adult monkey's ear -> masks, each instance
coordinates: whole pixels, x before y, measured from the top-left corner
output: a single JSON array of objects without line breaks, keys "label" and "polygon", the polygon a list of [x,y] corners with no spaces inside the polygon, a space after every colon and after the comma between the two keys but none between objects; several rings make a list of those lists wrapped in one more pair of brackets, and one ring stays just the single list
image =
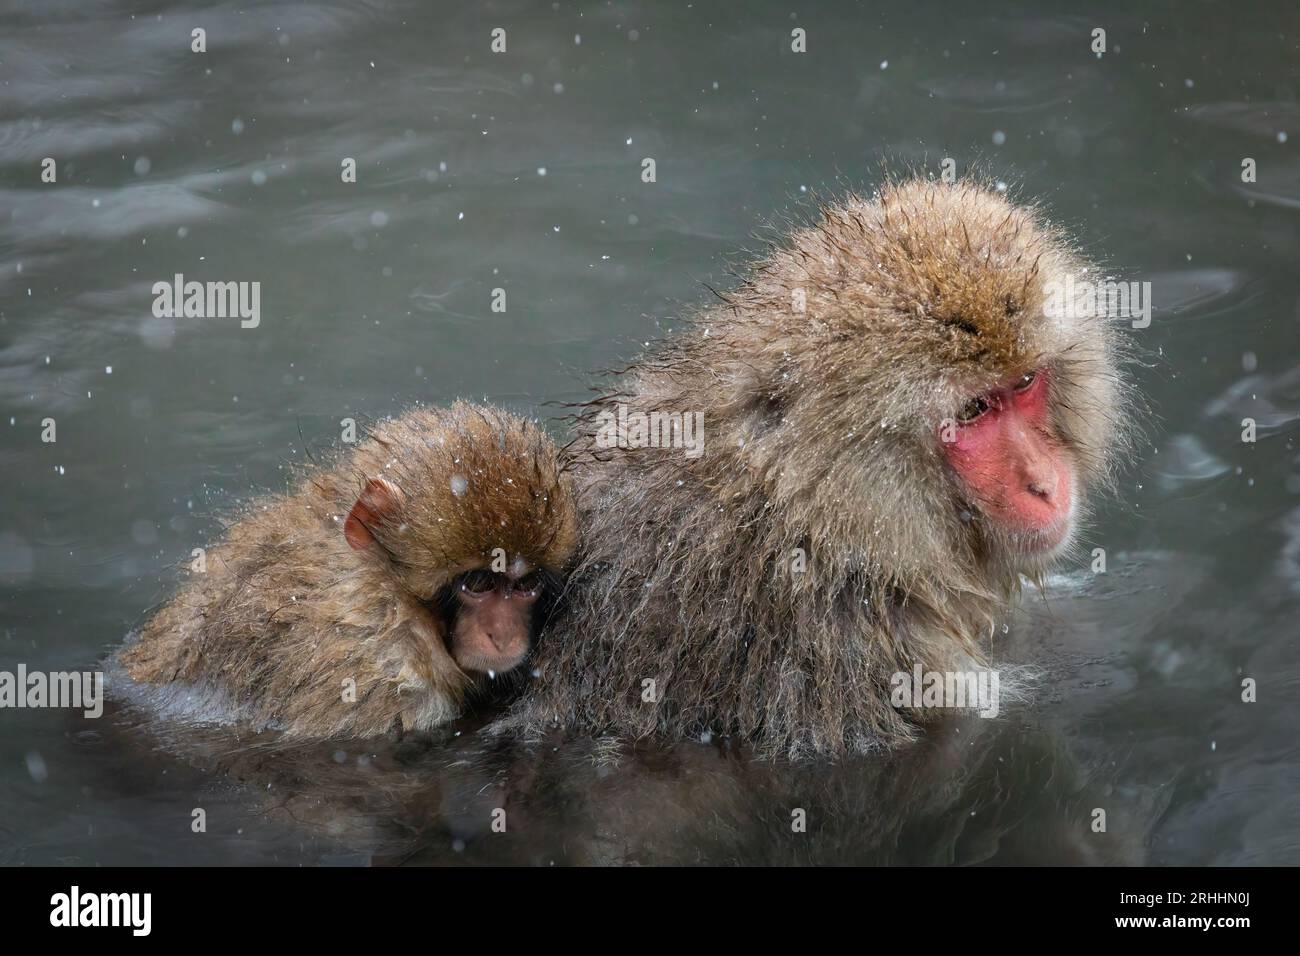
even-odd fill
[{"label": "adult monkey's ear", "polygon": [[393,517],[405,502],[405,495],[396,485],[384,478],[371,478],[368,482],[351,509],[345,522],[344,533],[346,540],[354,550],[371,552],[386,558],[389,554],[375,536],[374,531],[382,522]]}]

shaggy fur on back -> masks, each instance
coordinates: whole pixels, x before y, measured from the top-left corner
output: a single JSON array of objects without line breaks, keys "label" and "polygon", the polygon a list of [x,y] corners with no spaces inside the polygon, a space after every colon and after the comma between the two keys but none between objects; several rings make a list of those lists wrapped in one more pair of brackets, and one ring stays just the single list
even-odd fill
[{"label": "shaggy fur on back", "polygon": [[[767,756],[861,752],[907,740],[928,714],[891,707],[888,681],[899,670],[965,671],[985,665],[981,641],[1016,594],[1022,574],[1036,578],[1045,568],[1016,556],[958,493],[936,437],[941,421],[954,417],[970,398],[1035,368],[1049,368],[1053,441],[1076,467],[1078,494],[1107,482],[1125,416],[1116,331],[1104,316],[1079,307],[1069,318],[1046,315],[1044,288],[1049,281],[1101,281],[1041,214],[980,185],[913,180],[888,184],[874,197],[849,196],[752,265],[739,287],[634,362],[616,384],[587,406],[567,455],[578,489],[583,542],[568,588],[568,614],[553,627],[539,650],[540,680],[497,730],[536,734],[558,726],[571,731],[680,737],[710,732],[736,735]],[[601,415],[625,404],[630,411],[704,412],[705,452],[690,459],[679,449],[598,447]]]},{"label": "shaggy fur on back", "polygon": [[[448,654],[444,622],[434,599],[459,573],[488,565],[496,547],[536,568],[564,569],[576,544],[576,512],[569,481],[560,473],[553,444],[537,426],[495,408],[458,403],[447,409],[418,409],[379,424],[373,435],[331,465],[307,472],[292,493],[252,502],[207,555],[205,573],[192,573],[178,594],[155,614],[117,659],[134,682],[192,688],[194,701],[228,700],[239,718],[301,736],[374,735],[396,728],[427,729],[457,716],[472,682]],[[406,502],[394,513],[369,528],[390,557],[352,549],[344,537],[344,521],[370,478],[382,477],[403,491]],[[346,680],[355,681],[355,703],[342,699]]]}]

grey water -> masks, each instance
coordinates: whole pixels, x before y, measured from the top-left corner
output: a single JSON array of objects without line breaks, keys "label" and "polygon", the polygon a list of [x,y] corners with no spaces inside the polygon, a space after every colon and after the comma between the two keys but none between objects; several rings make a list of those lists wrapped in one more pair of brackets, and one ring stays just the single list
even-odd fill
[{"label": "grey water", "polygon": [[[1039,671],[1032,698],[992,719],[956,719],[904,753],[832,764],[756,763],[722,739],[663,746],[577,740],[530,748],[484,737],[470,720],[439,739],[287,746],[269,736],[171,735],[114,705],[97,721],[68,710],[0,709],[0,864],[776,863],[1300,864],[1300,47],[1295,3],[883,3],[437,2],[220,3],[30,0],[0,10],[0,671],[91,669],[171,591],[177,566],[220,531],[222,515],[251,494],[283,488],[287,465],[338,439],[343,419],[374,420],[412,403],[481,397],[547,419],[587,392],[593,370],[616,366],[732,280],[728,270],[776,227],[812,216],[818,198],[878,183],[882,169],[981,170],[1068,227],[1113,276],[1151,284],[1152,322],[1129,332],[1149,416],[1117,492],[1084,535],[1085,556],[1104,548],[1105,574],[1087,557],[1062,569],[997,635],[997,659]],[[260,283],[260,321],[155,317],[152,286],[174,277]],[[656,160],[655,183],[642,182],[643,159]]]}]

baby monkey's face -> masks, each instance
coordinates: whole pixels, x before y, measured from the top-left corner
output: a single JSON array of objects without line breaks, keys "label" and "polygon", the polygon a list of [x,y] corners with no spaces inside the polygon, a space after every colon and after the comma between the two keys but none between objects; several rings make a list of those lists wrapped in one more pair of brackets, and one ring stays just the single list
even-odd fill
[{"label": "baby monkey's face", "polygon": [[[560,593],[559,578],[550,568],[533,563],[522,545],[517,550],[489,544],[501,521],[478,520],[479,527],[460,528],[454,533],[439,521],[415,521],[405,492],[388,478],[370,479],[349,512],[343,531],[350,547],[379,561],[392,573],[398,594],[417,595],[431,612],[439,616],[448,652],[463,671],[495,676],[517,667],[527,657],[537,631]],[[482,555],[457,564],[447,553],[459,544],[459,550]],[[449,583],[444,583],[451,568],[460,569]]]},{"label": "baby monkey's face", "polygon": [[525,659],[532,644],[536,613],[547,586],[544,573],[533,571],[517,575],[478,569],[462,574],[453,581],[449,604],[450,616],[448,642],[452,657],[463,670],[494,675],[513,669]]}]

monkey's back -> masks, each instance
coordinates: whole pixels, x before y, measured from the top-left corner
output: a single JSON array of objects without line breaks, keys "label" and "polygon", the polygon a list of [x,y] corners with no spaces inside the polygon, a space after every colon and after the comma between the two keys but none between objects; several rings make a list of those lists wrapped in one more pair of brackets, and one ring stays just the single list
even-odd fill
[{"label": "monkey's back", "polygon": [[[589,404],[570,450],[582,508],[584,542],[570,585],[570,613],[549,632],[539,655],[540,681],[502,727],[539,731],[558,723],[572,730],[677,736],[714,732],[741,735],[764,754],[843,753],[906,741],[934,714],[893,706],[889,687],[896,672],[970,672],[983,668],[983,641],[1020,587],[1019,568],[998,558],[958,495],[935,432],[968,401],[1049,355],[1060,368],[1053,385],[1058,417],[1084,477],[1103,485],[1121,408],[1113,333],[1101,317],[1061,323],[1044,317],[1042,283],[1087,270],[1061,234],[1037,213],[982,185],[912,181],[886,184],[875,198],[847,197],[753,263],[737,285],[632,362],[620,380]],[[694,459],[665,448],[611,448],[598,442],[598,419],[625,408],[639,412],[703,410],[708,434],[706,452]]]},{"label": "monkey's back", "polygon": [[[370,436],[332,462],[306,471],[290,492],[258,500],[243,509],[221,540],[207,552],[205,571],[191,573],[181,588],[116,655],[115,662],[131,682],[161,690],[174,711],[193,701],[193,711],[218,720],[241,720],[303,736],[376,735],[395,727],[429,729],[456,717],[472,681],[449,656],[434,599],[462,569],[481,565],[494,546],[505,546],[548,567],[566,567],[576,539],[576,513],[567,479],[561,475],[553,444],[537,426],[497,409],[458,402],[446,409],[418,408],[379,423]],[[345,529],[369,483],[377,478],[398,482],[405,490],[401,514],[392,522],[365,512],[366,532],[388,550],[386,558],[351,543]]]},{"label": "monkey's back", "polygon": [[341,538],[333,505],[309,478],[295,493],[254,502],[207,554],[207,571],[193,572],[178,593],[150,618],[134,641],[121,650],[118,660],[132,680],[149,685],[178,684],[202,698],[217,689],[233,709],[228,718],[295,731],[313,730],[375,732],[373,725],[376,708],[343,707],[344,680],[354,681],[360,701],[397,695],[388,678],[401,648],[376,646],[384,634],[385,609],[374,600],[372,581]]}]

